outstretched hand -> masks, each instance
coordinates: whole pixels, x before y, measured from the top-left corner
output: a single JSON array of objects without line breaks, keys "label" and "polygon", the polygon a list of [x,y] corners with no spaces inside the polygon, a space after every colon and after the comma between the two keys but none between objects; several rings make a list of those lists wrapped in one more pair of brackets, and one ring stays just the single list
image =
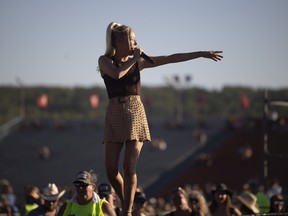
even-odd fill
[{"label": "outstretched hand", "polygon": [[206,51],[208,52],[204,52],[204,56],[202,57],[207,58],[209,58],[215,61],[222,61],[220,60],[224,57],[223,56],[219,54],[224,52],[220,51]]}]

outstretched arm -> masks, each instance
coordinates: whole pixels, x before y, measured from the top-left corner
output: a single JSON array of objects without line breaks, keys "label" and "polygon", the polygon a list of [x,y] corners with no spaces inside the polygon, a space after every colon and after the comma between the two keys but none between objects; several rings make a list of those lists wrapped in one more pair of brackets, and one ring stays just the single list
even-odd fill
[{"label": "outstretched arm", "polygon": [[224,57],[221,55],[222,51],[197,51],[199,52],[181,53],[174,54],[167,56],[154,56],[156,57],[151,56],[155,63],[153,64],[152,64],[148,62],[143,59],[140,63],[140,69],[148,68],[151,67],[155,67],[171,63],[176,63],[190,60],[195,59],[201,57],[207,58],[211,59],[215,61],[219,61]]}]

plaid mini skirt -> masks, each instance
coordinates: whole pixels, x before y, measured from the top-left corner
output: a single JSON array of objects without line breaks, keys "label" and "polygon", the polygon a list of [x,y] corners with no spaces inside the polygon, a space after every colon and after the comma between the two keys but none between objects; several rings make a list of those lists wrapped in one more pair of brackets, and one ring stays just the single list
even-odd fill
[{"label": "plaid mini skirt", "polygon": [[104,142],[123,142],[132,140],[136,140],[142,142],[147,141],[151,141],[150,132],[145,111],[143,104],[139,95],[129,95],[131,96],[117,97],[113,98],[109,100],[109,103],[107,107],[105,119]]}]

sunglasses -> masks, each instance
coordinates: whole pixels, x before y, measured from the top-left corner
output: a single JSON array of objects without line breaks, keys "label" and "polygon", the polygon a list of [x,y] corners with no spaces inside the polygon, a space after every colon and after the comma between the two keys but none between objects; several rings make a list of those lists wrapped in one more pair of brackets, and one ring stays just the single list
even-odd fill
[{"label": "sunglasses", "polygon": [[284,205],[284,201],[276,201],[275,200],[274,205]]},{"label": "sunglasses", "polygon": [[217,192],[216,194],[219,196],[223,196],[227,195],[227,193],[223,192]]},{"label": "sunglasses", "polygon": [[49,203],[54,203],[58,201],[56,200],[44,200],[44,202]]},{"label": "sunglasses", "polygon": [[190,198],[189,200],[190,202],[195,204],[199,203],[199,200],[194,198]]},{"label": "sunglasses", "polygon": [[75,187],[80,188],[80,187],[85,188],[86,188],[91,184],[89,184],[82,182],[78,182],[74,183]]},{"label": "sunglasses", "polygon": [[137,198],[133,201],[136,203],[139,203],[144,204],[146,200],[142,198]]}]

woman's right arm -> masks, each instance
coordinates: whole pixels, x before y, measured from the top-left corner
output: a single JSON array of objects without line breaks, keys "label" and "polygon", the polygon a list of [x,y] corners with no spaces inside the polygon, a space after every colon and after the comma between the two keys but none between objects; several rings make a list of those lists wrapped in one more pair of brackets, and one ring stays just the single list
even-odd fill
[{"label": "woman's right arm", "polygon": [[140,58],[135,55],[134,54],[133,58],[129,58],[129,60],[123,63],[122,63],[120,67],[116,67],[113,63],[111,59],[106,56],[103,55],[99,57],[98,62],[99,67],[102,74],[101,75],[107,74],[109,76],[114,79],[119,79],[123,77],[137,61]]}]

